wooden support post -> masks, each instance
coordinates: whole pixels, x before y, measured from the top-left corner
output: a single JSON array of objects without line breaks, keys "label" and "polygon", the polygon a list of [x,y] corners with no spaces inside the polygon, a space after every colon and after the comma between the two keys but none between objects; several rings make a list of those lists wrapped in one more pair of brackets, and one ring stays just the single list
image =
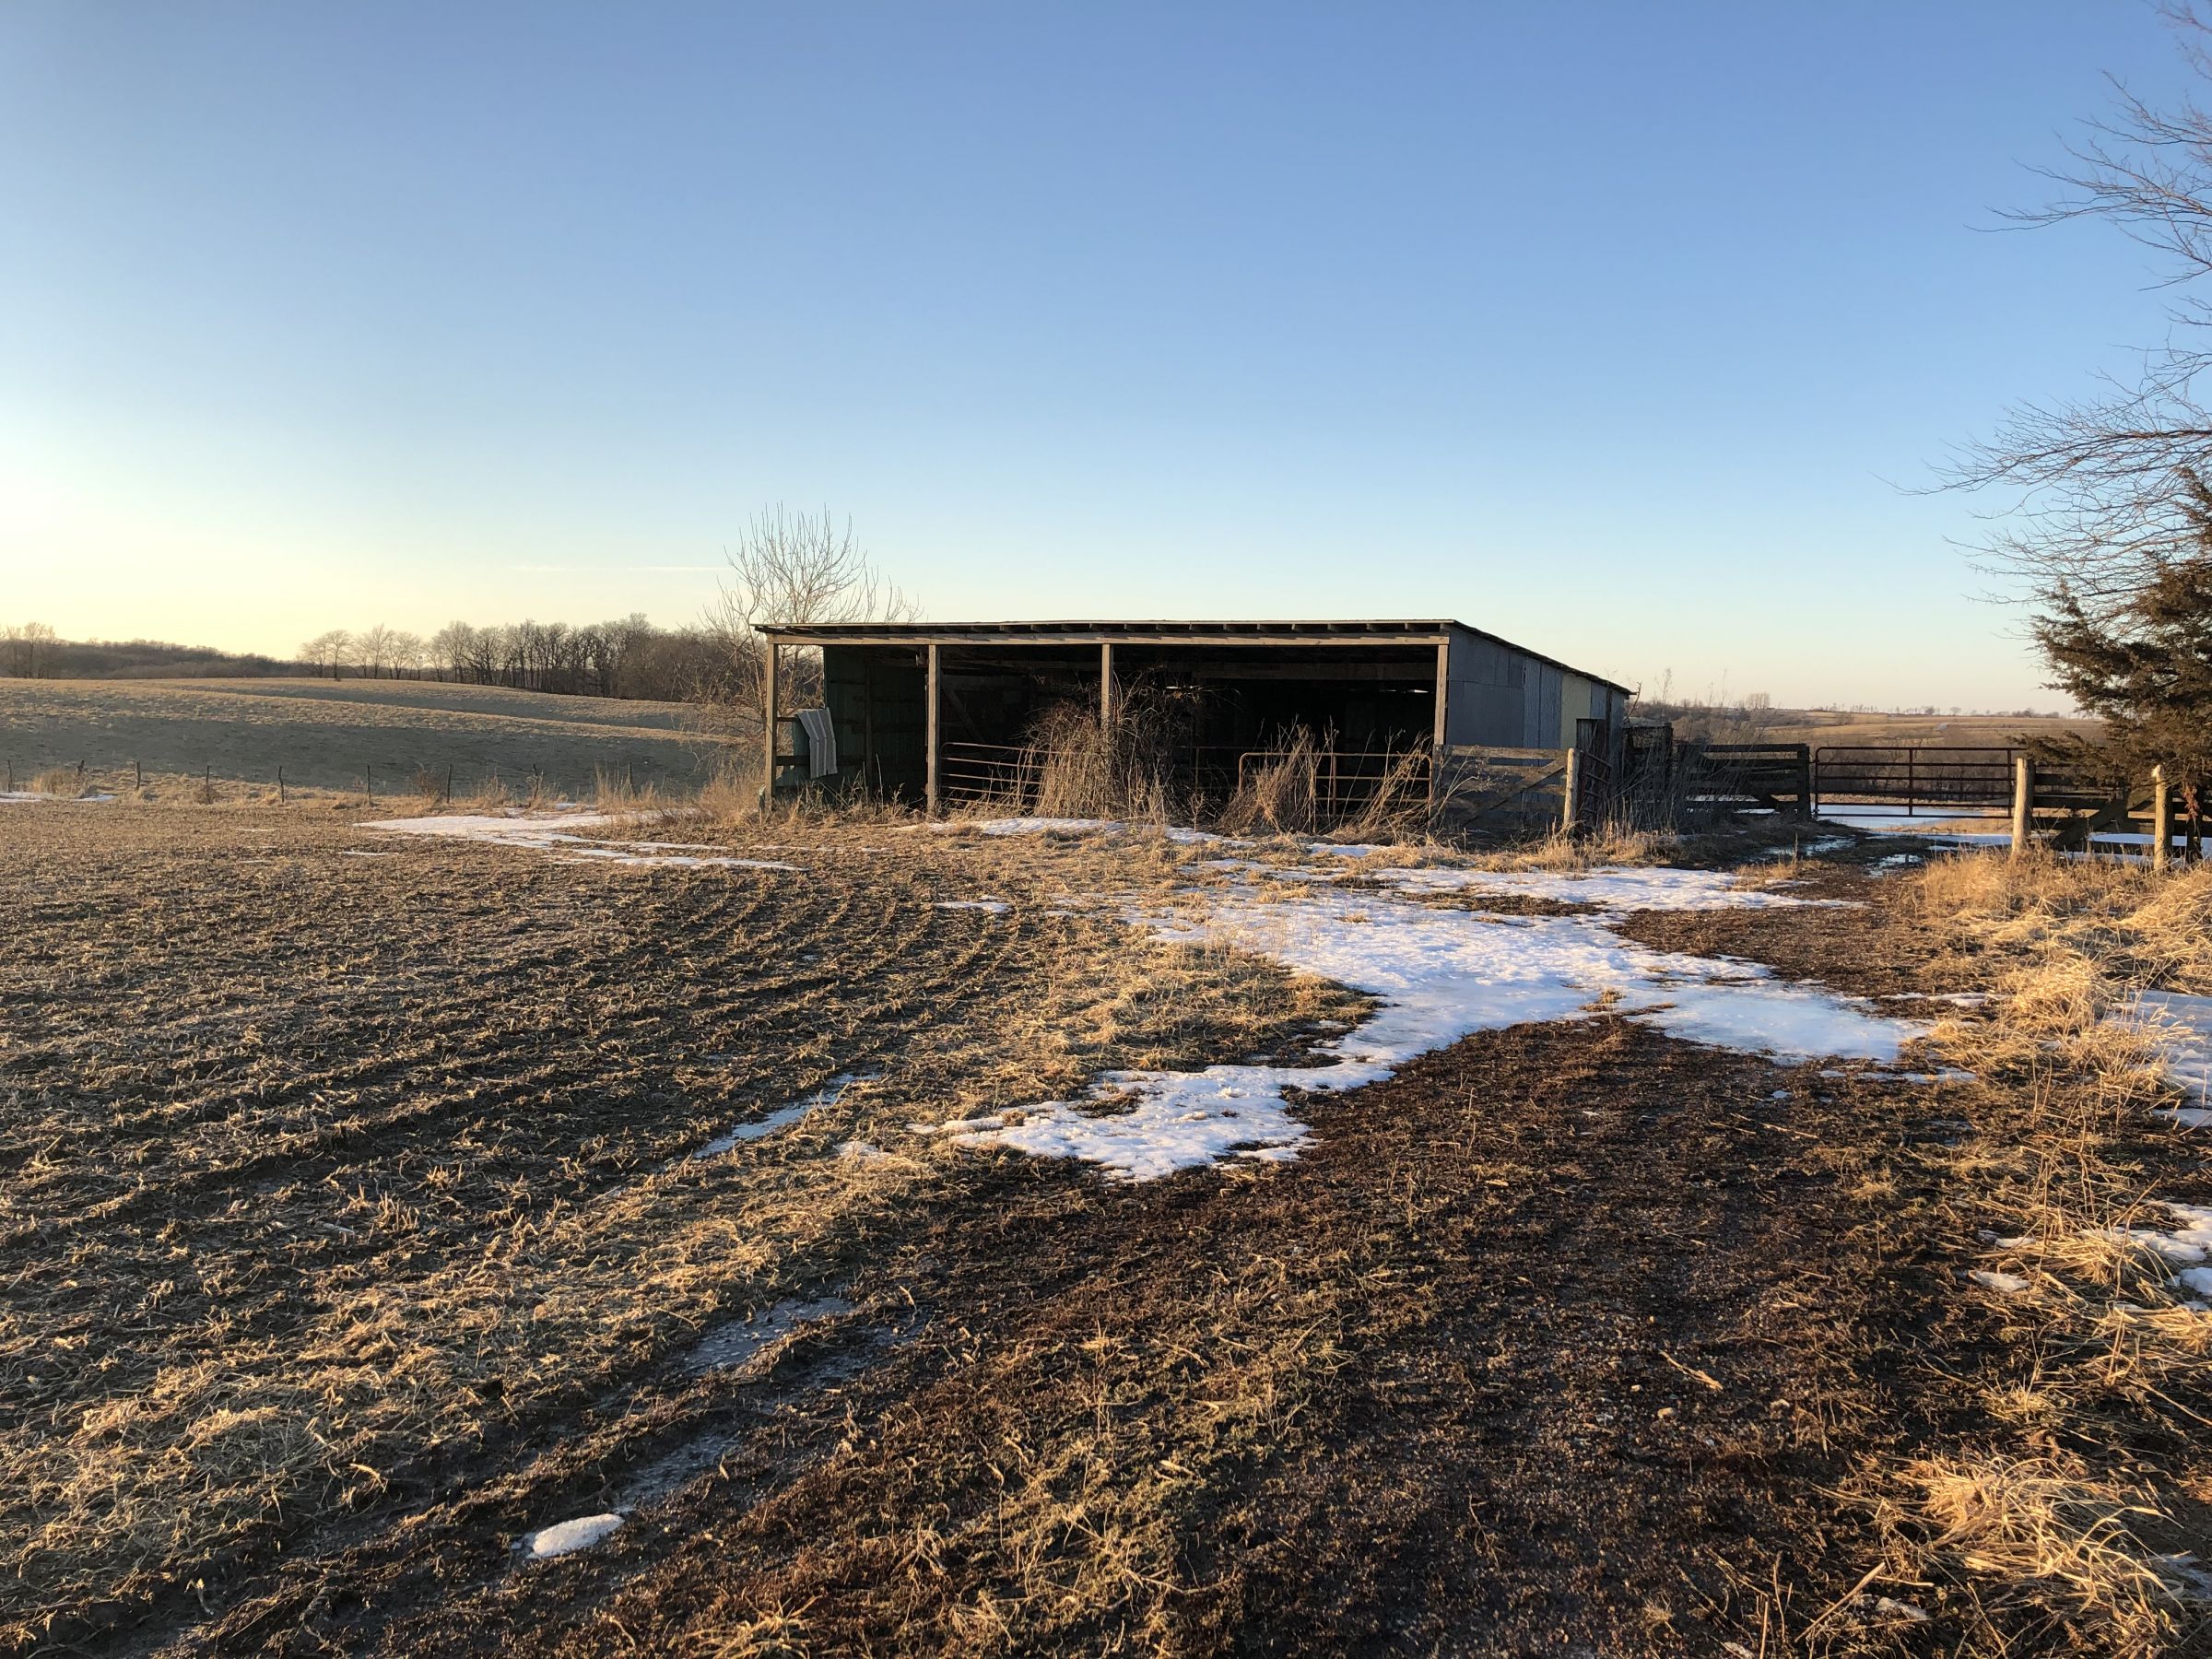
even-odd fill
[{"label": "wooden support post", "polygon": [[2011,857],[2015,860],[2021,858],[2030,848],[2034,785],[2034,763],[2031,756],[2015,756],[2015,770],[2011,823]]},{"label": "wooden support post", "polygon": [[1797,770],[1798,788],[1796,815],[1800,820],[1809,823],[1815,819],[1814,774],[1812,750],[1809,745],[1799,745],[1797,748]]},{"label": "wooden support post", "polygon": [[1450,646],[1448,641],[1440,641],[1436,649],[1436,670],[1431,748],[1429,781],[1429,809],[1433,828],[1441,803],[1441,781],[1449,730],[1449,681]]},{"label": "wooden support post", "polygon": [[765,646],[763,704],[764,725],[764,777],[759,798],[762,817],[767,817],[772,808],[778,748],[777,722],[780,647],[773,638],[769,638]]},{"label": "wooden support post", "polygon": [[1563,791],[1564,800],[1561,828],[1563,833],[1571,836],[1578,829],[1581,785],[1581,757],[1578,749],[1571,747],[1567,750],[1563,778]]},{"label": "wooden support post", "polygon": [[1100,641],[1100,713],[1102,725],[1110,724],[1114,716],[1115,694],[1114,667],[1114,649],[1112,641]]},{"label": "wooden support post", "polygon": [[940,720],[941,653],[939,645],[931,642],[925,649],[925,815],[935,818],[940,810]]},{"label": "wooden support post", "polygon": [[2162,765],[2154,767],[2152,773],[2152,839],[2151,860],[2153,871],[2163,872],[2169,865],[2172,828],[2171,793]]}]

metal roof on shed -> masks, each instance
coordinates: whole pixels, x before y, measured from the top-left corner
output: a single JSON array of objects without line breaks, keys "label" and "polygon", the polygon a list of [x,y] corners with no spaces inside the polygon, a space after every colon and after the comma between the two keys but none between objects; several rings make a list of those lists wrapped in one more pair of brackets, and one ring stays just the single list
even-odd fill
[{"label": "metal roof on shed", "polygon": [[1216,644],[1440,643],[1457,633],[1489,641],[1511,651],[1617,690],[1632,693],[1633,688],[1453,619],[1249,620],[1077,620],[937,623],[877,622],[763,625],[759,631],[775,641],[806,644],[1161,643]]}]

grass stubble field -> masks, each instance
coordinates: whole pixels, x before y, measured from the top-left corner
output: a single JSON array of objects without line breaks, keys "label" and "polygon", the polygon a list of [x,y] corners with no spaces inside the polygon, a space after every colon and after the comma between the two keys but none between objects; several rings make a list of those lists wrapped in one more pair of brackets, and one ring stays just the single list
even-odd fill
[{"label": "grass stubble field", "polygon": [[[1477,1033],[1366,1089],[1304,1100],[1313,1135],[1294,1162],[1224,1161],[1141,1184],[907,1128],[1068,1096],[1107,1070],[1301,1055],[1369,1006],[1357,994],[1231,949],[1158,943],[1119,915],[1226,877],[1164,836],[921,834],[869,816],[751,826],[692,817],[649,832],[799,869],[629,865],[372,832],[331,810],[52,802],[0,808],[0,1650],[28,1653],[2122,1653],[2204,1651],[2206,1583],[2185,1554],[2212,1523],[2212,1331],[2139,1232],[2159,1201],[2212,1202],[2197,1141],[2149,1115],[2171,1093],[2141,1036],[2105,1018],[2131,982],[2206,991],[2212,880],[1970,858],[1879,874],[1893,842],[1750,868],[1838,906],[1638,913],[1620,926],[1649,946],[1760,961],[1895,1010],[1987,991],[1936,1028],[1936,1053],[1976,1077],[1934,1084],[1700,1047],[1614,1015]],[[517,1545],[553,1523],[613,1512],[625,1524],[592,1549],[536,1561]],[[828,1084],[823,1102],[785,1128],[694,1152]],[[1690,863],[1741,860],[1757,839],[1674,848]]]},{"label": "grass stubble field", "polygon": [[713,774],[723,747],[697,728],[696,711],[682,704],[572,696],[416,680],[311,679],[44,680],[0,678],[0,752],[17,781],[71,778],[68,794],[92,788],[170,804],[194,799],[206,779],[220,802],[275,798],[280,770],[287,789],[354,801],[373,788],[385,799],[413,792],[415,779],[453,779],[455,794],[474,794],[495,783],[509,789],[537,787],[545,795],[590,791],[601,776],[663,790],[695,790]]}]

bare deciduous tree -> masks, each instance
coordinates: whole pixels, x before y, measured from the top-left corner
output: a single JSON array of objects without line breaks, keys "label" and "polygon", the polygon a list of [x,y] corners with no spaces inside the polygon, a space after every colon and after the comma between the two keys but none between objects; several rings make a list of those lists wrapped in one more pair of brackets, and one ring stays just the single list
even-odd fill
[{"label": "bare deciduous tree", "polygon": [[[2018,224],[2047,225],[2088,218],[2109,222],[2168,260],[2172,332],[2167,343],[2147,352],[2134,383],[2109,377],[2100,394],[2013,409],[1991,437],[1959,453],[1938,474],[1946,488],[2008,492],[1983,549],[1989,568],[2048,595],[2063,590],[2094,614],[2122,608],[2169,564],[2194,555],[2196,532],[2188,516],[2184,477],[2212,477],[2212,295],[2197,286],[2212,275],[2212,112],[2191,98],[2171,112],[2155,109],[2115,83],[2117,110],[2070,149],[2070,163],[2046,172],[2065,193],[2049,206],[2010,216]],[[2194,75],[2212,86],[2212,17],[2197,0],[2179,0],[2164,8]]]},{"label": "bare deciduous tree", "polygon": [[391,664],[395,635],[393,629],[380,622],[361,631],[355,639],[356,658],[367,677],[381,677]]},{"label": "bare deciduous tree", "polygon": [[330,629],[304,642],[300,649],[300,658],[319,673],[327,673],[334,680],[340,677],[343,669],[354,661],[355,646],[350,631],[344,629]]},{"label": "bare deciduous tree", "polygon": [[[730,572],[705,620],[722,650],[726,671],[720,683],[702,691],[701,699],[738,724],[756,730],[770,712],[764,709],[766,650],[758,629],[766,625],[912,619],[919,609],[904,593],[886,581],[856,540],[849,520],[841,527],[826,507],[818,517],[789,512],[782,504],[759,512],[724,555]],[[792,663],[792,697],[778,700],[788,707],[819,700],[818,653],[799,653]]]},{"label": "bare deciduous tree", "polygon": [[59,642],[55,629],[47,623],[34,621],[0,627],[0,647],[4,647],[6,672],[14,677],[37,677],[50,670],[53,650]]}]

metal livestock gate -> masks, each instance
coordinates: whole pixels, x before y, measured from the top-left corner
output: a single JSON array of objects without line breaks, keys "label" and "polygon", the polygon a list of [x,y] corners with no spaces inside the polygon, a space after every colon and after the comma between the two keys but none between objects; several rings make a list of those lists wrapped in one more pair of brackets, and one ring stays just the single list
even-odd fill
[{"label": "metal livestock gate", "polygon": [[1947,817],[2001,814],[2009,810],[2013,794],[2015,759],[2021,751],[2012,747],[1891,746],[1821,746],[1812,753],[1812,787],[1815,807],[1856,805],[1901,806],[1908,818],[1927,810]]}]

